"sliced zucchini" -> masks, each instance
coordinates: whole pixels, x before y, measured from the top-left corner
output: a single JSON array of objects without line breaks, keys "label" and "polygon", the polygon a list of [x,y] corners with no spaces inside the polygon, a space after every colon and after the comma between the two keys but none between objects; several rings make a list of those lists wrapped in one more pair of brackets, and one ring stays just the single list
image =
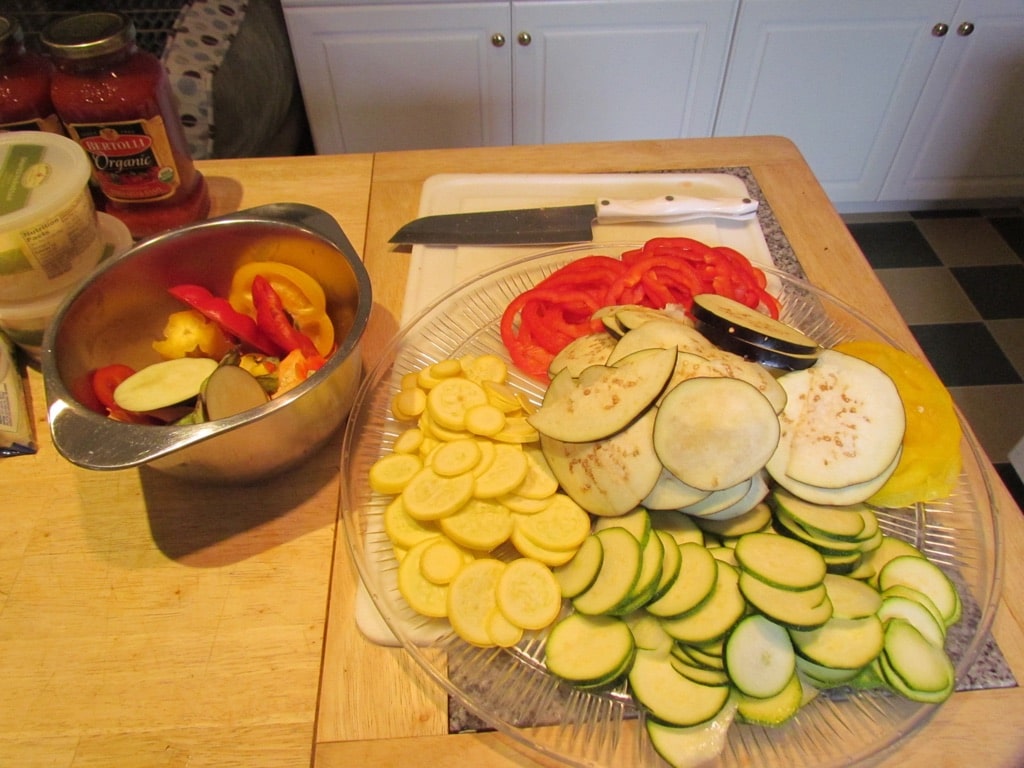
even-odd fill
[{"label": "sliced zucchini", "polygon": [[952,693],[955,682],[955,670],[944,650],[929,642],[910,622],[897,618],[889,621],[885,629],[883,653],[880,660],[885,681],[897,691],[911,700],[932,703],[944,701]]},{"label": "sliced zucchini", "polygon": [[753,608],[761,614],[788,628],[808,630],[821,626],[833,616],[833,609],[824,583],[808,589],[798,590],[786,589],[770,585],[748,572],[740,570],[739,587],[743,595]]},{"label": "sliced zucchini", "polygon": [[802,706],[804,699],[804,693],[803,686],[798,675],[794,673],[780,692],[773,696],[762,698],[754,697],[741,693],[737,694],[737,713],[743,721],[750,723],[771,726],[777,726],[789,720]]},{"label": "sliced zucchini", "polygon": [[824,584],[833,607],[833,616],[838,618],[857,619],[876,614],[882,606],[882,596],[873,588],[864,582],[845,575],[830,573],[824,577]]},{"label": "sliced zucchini", "polygon": [[604,685],[620,675],[631,665],[636,649],[632,633],[626,623],[617,617],[585,615],[581,613],[571,613],[556,623],[549,632],[545,650],[545,663],[549,672],[562,679],[583,686]]},{"label": "sliced zucchini", "polygon": [[717,576],[714,588],[710,595],[694,609],[678,617],[663,619],[663,626],[668,634],[677,640],[687,643],[704,643],[724,637],[746,612],[747,604],[738,586],[739,574],[736,568],[713,558],[716,566]]},{"label": "sliced zucchini", "polygon": [[803,527],[787,513],[777,510],[775,516],[775,527],[777,531],[810,546],[825,555],[844,555],[852,553],[859,554],[862,550],[862,542],[830,538],[812,531]]},{"label": "sliced zucchini", "polygon": [[870,583],[878,587],[878,574],[890,560],[900,556],[907,556],[926,557],[923,553],[911,544],[901,539],[891,536],[884,536],[878,547],[867,553],[864,558],[864,564],[865,570],[869,570],[873,573],[867,577]]},{"label": "sliced zucchini", "polygon": [[822,582],[826,573],[826,565],[820,553],[805,544],[787,537],[771,533],[754,533],[740,537],[735,548],[736,556],[742,568],[770,585],[786,589],[799,590],[811,589]]},{"label": "sliced zucchini", "polygon": [[724,669],[713,669],[695,664],[689,659],[676,652],[669,655],[669,662],[675,671],[692,681],[702,685],[717,686],[730,684],[730,678]]},{"label": "sliced zucchini", "polygon": [[703,490],[714,491],[734,486],[758,473],[774,452],[779,439],[779,421],[771,404],[755,387],[741,380],[724,378],[699,378],[685,381],[675,386],[663,399],[657,413],[653,435],[655,450],[663,465],[684,483]]},{"label": "sliced zucchini", "polygon": [[[620,615],[627,614],[643,606],[650,601],[659,588],[664,558],[664,540],[656,535],[649,535],[642,546],[640,571],[625,605],[616,608],[613,614]],[[669,546],[678,552],[678,547],[672,541]]]},{"label": "sliced zucchini", "polygon": [[648,512],[644,507],[638,506],[623,515],[612,517],[603,517],[596,519],[593,523],[593,529],[595,533],[606,528],[615,527],[625,528],[635,537],[642,547],[646,544],[652,529],[652,521]]},{"label": "sliced zucchini", "polygon": [[602,565],[604,554],[603,546],[600,538],[590,535],[584,541],[574,555],[570,561],[553,569],[555,577],[559,584],[563,597],[571,599],[582,593],[594,583]]},{"label": "sliced zucchini", "polygon": [[675,579],[671,586],[656,600],[649,603],[645,608],[653,615],[666,618],[678,617],[686,615],[709,599],[715,588],[719,574],[717,562],[709,550],[700,544],[689,542],[677,546],[680,557],[680,577]]},{"label": "sliced zucchini", "polygon": [[861,513],[866,507],[861,504],[844,507],[837,507],[813,504],[797,497],[784,489],[776,489],[772,495],[772,501],[776,508],[797,522],[800,526],[817,535],[849,541],[859,541],[865,527],[865,520]]},{"label": "sliced zucchini", "polygon": [[738,690],[747,696],[763,699],[778,695],[795,675],[795,655],[790,637],[786,629],[760,614],[754,614],[741,619],[730,633],[725,646],[725,661],[729,679]]},{"label": "sliced zucchini", "polygon": [[[527,421],[540,433],[556,440],[578,443],[592,442],[610,437],[634,422],[660,395],[673,371],[675,363],[675,351],[662,349],[644,349],[612,365],[591,366],[583,371],[567,395],[556,399],[545,397],[542,407],[527,417]],[[558,377],[568,374],[564,370]]]},{"label": "sliced zucchini", "polygon": [[816,663],[798,654],[796,658],[796,664],[797,670],[808,678],[817,688],[831,688],[848,684],[861,674],[862,669],[837,669]]},{"label": "sliced zucchini", "polygon": [[628,602],[641,571],[642,561],[642,550],[639,542],[627,529],[619,527],[611,527],[593,534],[601,539],[604,555],[600,570],[592,585],[573,599],[573,605],[577,612],[592,615],[605,615],[624,607]]},{"label": "sliced zucchini", "polygon": [[726,296],[708,293],[695,296],[690,310],[697,321],[721,329],[731,336],[765,347],[800,355],[812,355],[821,348],[813,339],[797,329]]},{"label": "sliced zucchini", "polygon": [[705,722],[715,717],[730,699],[730,688],[729,684],[718,685],[706,685],[694,682],[676,672],[668,658],[660,656],[653,651],[637,650],[628,678],[631,691],[635,701],[647,711],[649,717],[669,725],[690,726]]},{"label": "sliced zucchini", "polygon": [[877,615],[854,619],[833,618],[817,629],[809,630],[790,630],[790,635],[797,651],[811,661],[835,669],[860,669],[878,657],[883,645],[883,626]]},{"label": "sliced zucchini", "polygon": [[894,619],[898,618],[906,621],[915,627],[929,642],[938,647],[944,647],[946,629],[940,620],[926,608],[924,604],[908,597],[894,595],[890,595],[883,598],[878,613],[880,620],[885,624]]},{"label": "sliced zucchini", "polygon": [[880,593],[883,600],[890,597],[902,597],[920,603],[936,620],[945,630],[944,621],[941,613],[933,601],[926,595],[917,589],[900,584],[895,584],[888,587]]},{"label": "sliced zucchini", "polygon": [[168,407],[187,401],[197,396],[206,380],[218,366],[217,361],[206,358],[192,358],[186,357],[163,361],[144,367],[121,382],[113,392],[114,402],[120,407],[130,412],[146,412]]},{"label": "sliced zucchini", "polygon": [[653,528],[665,531],[670,534],[678,545],[689,541],[700,544],[704,544],[704,534],[692,517],[678,510],[649,510],[649,514]]},{"label": "sliced zucchini", "polygon": [[736,707],[735,703],[727,703],[713,719],[695,726],[685,727],[666,725],[652,719],[646,719],[645,727],[653,749],[673,768],[693,768],[712,762],[722,753],[730,726],[735,717]]},{"label": "sliced zucchini", "polygon": [[[714,654],[694,644],[674,642],[670,652],[690,665],[706,669],[725,671],[725,662],[723,656]],[[724,640],[720,652],[724,655]]]},{"label": "sliced zucchini", "polygon": [[878,582],[879,589],[883,591],[892,586],[897,584],[913,588],[926,595],[938,609],[947,627],[957,622],[961,616],[962,606],[958,591],[950,580],[937,565],[924,558],[911,555],[903,555],[890,560],[879,573]]},{"label": "sliced zucchini", "polygon": [[657,587],[648,602],[654,602],[661,598],[672,586],[678,577],[681,570],[682,558],[678,544],[669,532],[657,528],[653,533],[661,540],[663,552],[662,568]]},{"label": "sliced zucchini", "polygon": [[637,648],[656,652],[666,656],[672,651],[675,642],[662,628],[659,620],[644,610],[640,609],[622,617],[631,630]]}]

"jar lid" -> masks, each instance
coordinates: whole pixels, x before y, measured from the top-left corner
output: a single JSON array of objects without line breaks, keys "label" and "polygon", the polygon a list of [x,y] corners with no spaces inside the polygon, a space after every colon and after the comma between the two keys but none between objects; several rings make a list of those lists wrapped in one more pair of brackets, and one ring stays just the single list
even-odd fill
[{"label": "jar lid", "polygon": [[38,131],[0,132],[0,233],[18,229],[53,216],[88,189],[91,166],[85,151],[74,141],[61,135]]},{"label": "jar lid", "polygon": [[134,23],[124,15],[112,12],[93,12],[60,18],[48,25],[41,35],[41,41],[54,56],[69,60],[81,60],[117,52],[134,41],[136,34]]}]

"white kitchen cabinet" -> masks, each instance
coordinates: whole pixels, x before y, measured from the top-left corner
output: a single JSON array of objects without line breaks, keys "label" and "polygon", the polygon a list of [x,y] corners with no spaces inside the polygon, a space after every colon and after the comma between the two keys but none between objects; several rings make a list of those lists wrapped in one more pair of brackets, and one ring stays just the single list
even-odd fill
[{"label": "white kitchen cabinet", "polygon": [[710,136],[739,0],[495,0],[479,2],[326,3],[321,0],[286,0],[283,5],[316,150],[320,153],[695,136]]},{"label": "white kitchen cabinet", "polygon": [[882,200],[904,200],[1013,197],[1024,194],[1024,0],[962,0],[950,23],[927,84],[922,91],[880,196]]},{"label": "white kitchen cabinet", "polygon": [[738,2],[719,0],[516,0],[512,1],[513,63],[513,139],[518,144],[710,136],[724,72]]},{"label": "white kitchen cabinet", "polygon": [[505,2],[350,5],[284,6],[287,24],[315,147],[319,154],[508,144],[512,142],[511,59],[490,41],[493,34],[509,35],[510,9]]},{"label": "white kitchen cabinet", "polygon": [[715,135],[783,134],[794,140],[833,201],[876,201],[944,39],[933,34],[933,25],[950,21],[959,0],[742,0],[728,70],[714,131]]}]

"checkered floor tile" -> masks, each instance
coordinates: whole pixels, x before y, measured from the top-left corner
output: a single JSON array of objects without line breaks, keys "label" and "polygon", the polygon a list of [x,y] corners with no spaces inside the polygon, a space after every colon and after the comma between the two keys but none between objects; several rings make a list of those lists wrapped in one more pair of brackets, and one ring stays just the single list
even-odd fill
[{"label": "checkered floor tile", "polygon": [[847,215],[846,224],[902,313],[929,360],[946,385],[1019,505],[1024,509],[1024,484],[1009,462],[1008,453],[1024,435],[1024,207],[992,210],[969,210]]}]

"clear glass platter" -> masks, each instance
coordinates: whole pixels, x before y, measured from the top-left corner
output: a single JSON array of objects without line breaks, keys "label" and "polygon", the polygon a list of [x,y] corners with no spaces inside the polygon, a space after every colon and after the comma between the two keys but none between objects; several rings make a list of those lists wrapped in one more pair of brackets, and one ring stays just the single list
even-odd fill
[{"label": "clear glass platter", "polygon": [[[666,766],[647,741],[641,718],[625,687],[609,692],[580,692],[558,681],[543,668],[545,632],[528,633],[517,646],[507,649],[473,647],[456,637],[444,620],[422,618],[409,609],[396,588],[397,562],[381,522],[389,497],[374,493],[367,484],[368,470],[409,424],[394,420],[389,405],[403,375],[445,358],[493,353],[507,358],[497,327],[504,308],[514,297],[563,265],[582,256],[597,253],[617,256],[636,243],[577,246],[546,252],[493,269],[452,290],[420,314],[398,333],[361,386],[347,425],[342,446],[341,512],[348,546],[370,597],[403,647],[454,700],[493,727],[548,756],[576,766]],[[981,474],[981,451],[966,427],[962,448],[964,468],[955,492],[947,499],[902,509],[876,509],[883,531],[915,544],[952,576],[964,602],[964,618],[950,630],[947,647],[961,682],[986,640],[998,597],[1002,563],[992,491]],[[817,697],[786,724],[772,728],[733,723],[720,758],[708,765],[801,768],[856,765],[872,760],[893,749],[927,721],[938,707],[914,703],[886,692],[839,689]],[[854,338],[896,343],[858,311],[805,282],[778,270],[763,268],[783,305],[782,318],[826,346]],[[510,367],[510,383],[539,403],[544,388]],[[511,548],[494,554],[513,556]]]}]

